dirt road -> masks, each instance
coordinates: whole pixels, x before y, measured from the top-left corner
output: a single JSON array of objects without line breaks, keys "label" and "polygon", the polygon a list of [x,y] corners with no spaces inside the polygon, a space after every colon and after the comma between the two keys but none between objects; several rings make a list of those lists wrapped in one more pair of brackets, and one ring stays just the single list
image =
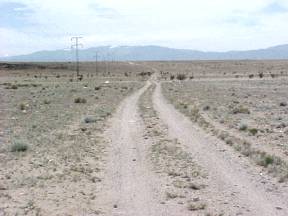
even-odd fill
[{"label": "dirt road", "polygon": [[[161,92],[161,86],[158,82],[153,97],[153,105],[159,116],[159,120],[167,126],[169,134],[167,138],[178,140],[185,151],[190,154],[195,161],[203,167],[208,175],[208,186],[201,196],[205,197],[209,205],[209,209],[224,209],[224,215],[277,215],[281,216],[288,215],[288,191],[286,185],[279,185],[276,180],[261,173],[260,169],[254,166],[245,158],[240,156],[232,149],[214,137],[206,134],[165,100]],[[162,204],[160,195],[163,191],[165,183],[151,168],[151,159],[148,152],[152,144],[148,140],[144,139],[145,127],[139,113],[138,106],[139,98],[149,87],[153,81],[148,81],[145,86],[123,101],[110,122],[111,127],[106,131],[105,136],[108,140],[107,174],[103,184],[102,194],[98,195],[100,211],[103,215],[147,216],[198,215],[190,212],[177,214],[177,207]]]},{"label": "dirt road", "polygon": [[105,181],[105,187],[101,196],[102,200],[101,206],[103,206],[102,212],[106,215],[145,216],[152,215],[166,215],[165,210],[160,208],[160,204],[157,200],[157,193],[155,193],[158,186],[154,184],[155,180],[147,162],[147,149],[145,141],[143,138],[144,131],[142,122],[137,109],[138,99],[149,86],[149,81],[144,87],[123,101],[111,121],[111,128],[106,132],[105,136],[109,137],[110,148],[109,151],[109,157],[107,167],[107,176]]}]

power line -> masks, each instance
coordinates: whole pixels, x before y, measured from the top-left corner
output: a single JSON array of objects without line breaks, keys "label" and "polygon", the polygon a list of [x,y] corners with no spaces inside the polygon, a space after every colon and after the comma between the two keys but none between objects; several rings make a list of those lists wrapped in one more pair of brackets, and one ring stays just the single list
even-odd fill
[{"label": "power line", "polygon": [[79,73],[79,47],[83,47],[83,45],[81,44],[79,44],[79,39],[82,39],[82,37],[76,36],[77,37],[72,37],[71,39],[72,43],[74,40],[75,42],[76,43],[72,44],[71,49],[74,49],[75,47],[76,61],[76,70],[77,76],[78,78],[80,74]]}]

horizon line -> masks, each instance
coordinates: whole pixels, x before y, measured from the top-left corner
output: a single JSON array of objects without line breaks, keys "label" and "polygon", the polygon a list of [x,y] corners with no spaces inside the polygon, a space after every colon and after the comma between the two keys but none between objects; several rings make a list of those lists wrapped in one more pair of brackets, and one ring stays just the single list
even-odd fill
[{"label": "horizon line", "polygon": [[[262,48],[255,49],[239,50],[232,50],[222,51],[202,50],[190,48],[178,48],[161,45],[152,44],[150,45],[108,45],[92,46],[85,49],[79,49],[82,50],[86,50],[95,48],[106,47],[110,47],[111,49],[121,47],[158,47],[171,49],[178,50],[186,50],[198,52],[209,53],[224,53],[235,52],[239,52],[256,51],[269,49],[283,46],[288,45],[288,43],[284,43],[286,44],[281,44],[273,45]],[[65,48],[61,49],[54,49],[48,50],[46,49],[34,51],[28,53],[12,55],[0,56],[1,59],[6,58],[16,57],[34,54],[35,53],[44,52],[63,51],[71,51],[71,49]]]}]

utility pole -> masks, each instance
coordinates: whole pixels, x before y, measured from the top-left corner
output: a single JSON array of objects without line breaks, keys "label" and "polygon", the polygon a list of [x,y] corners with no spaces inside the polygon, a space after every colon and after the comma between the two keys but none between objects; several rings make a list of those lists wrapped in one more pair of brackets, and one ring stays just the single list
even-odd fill
[{"label": "utility pole", "polygon": [[105,73],[108,73],[108,54],[106,54],[105,59]]},{"label": "utility pole", "polygon": [[96,52],[95,59],[95,66],[96,76],[98,73],[98,52]]},{"label": "utility pole", "polygon": [[111,54],[109,53],[107,53],[107,71],[108,75],[110,72],[110,68]]},{"label": "utility pole", "polygon": [[72,37],[71,39],[72,43],[74,40],[75,42],[76,43],[72,44],[71,49],[74,49],[75,47],[76,61],[76,70],[77,76],[78,78],[80,74],[79,73],[79,47],[83,47],[83,45],[81,44],[79,44],[79,39],[82,39],[82,37],[81,37],[75,36],[77,37]]}]

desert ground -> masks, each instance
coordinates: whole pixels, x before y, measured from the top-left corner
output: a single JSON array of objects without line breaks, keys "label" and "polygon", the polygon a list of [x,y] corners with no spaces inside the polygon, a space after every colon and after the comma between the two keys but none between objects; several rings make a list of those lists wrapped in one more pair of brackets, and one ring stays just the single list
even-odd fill
[{"label": "desert ground", "polygon": [[217,216],[223,215],[288,216],[288,61],[193,61],[189,62],[97,62],[80,62],[80,77],[76,75],[74,63],[0,63],[0,216],[21,215],[67,216],[82,215],[125,216],[183,216],[190,215]]}]

